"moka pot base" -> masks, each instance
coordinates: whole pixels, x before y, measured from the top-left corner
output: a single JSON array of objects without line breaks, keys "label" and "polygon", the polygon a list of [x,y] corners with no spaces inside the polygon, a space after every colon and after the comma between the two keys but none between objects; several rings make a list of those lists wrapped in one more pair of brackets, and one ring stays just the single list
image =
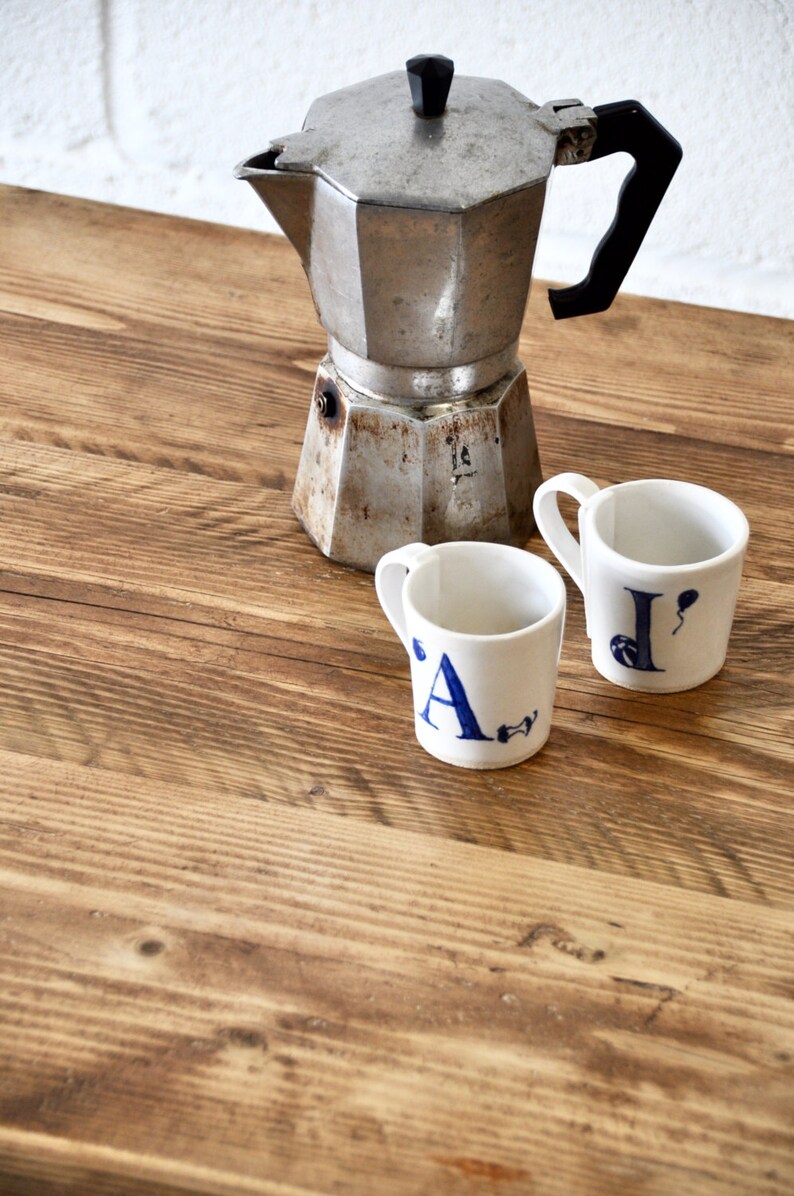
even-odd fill
[{"label": "moka pot base", "polygon": [[523,545],[534,530],[532,502],[541,478],[526,372],[517,359],[497,381],[474,394],[432,402],[381,397],[359,391],[341,376],[328,354],[319,365],[293,496],[292,507],[310,538],[327,557],[346,565],[372,572],[383,553],[409,542],[439,543],[451,540],[480,540]]}]

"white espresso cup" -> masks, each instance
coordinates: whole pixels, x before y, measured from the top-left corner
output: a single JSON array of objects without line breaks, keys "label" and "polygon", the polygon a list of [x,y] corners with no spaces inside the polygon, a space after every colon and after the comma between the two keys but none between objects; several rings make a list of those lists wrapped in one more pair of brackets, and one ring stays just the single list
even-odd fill
[{"label": "white espresso cup", "polygon": [[379,601],[410,656],[416,737],[427,752],[446,763],[477,769],[506,767],[534,755],[549,736],[565,612],[565,585],[559,573],[544,560],[515,547],[481,542],[450,542],[431,547],[417,542],[387,553],[376,566],[375,583]]},{"label": "white espresso cup", "polygon": [[[654,479],[633,481],[601,489],[584,475],[564,472],[541,485],[534,496],[534,518],[546,542],[583,593],[594,668],[607,679],[628,689],[668,694],[696,687],[717,674],[725,660],[749,532],[748,522],[742,511],[727,498],[702,486],[683,481]],[[560,492],[579,501],[579,543],[568,529],[557,507]]]}]

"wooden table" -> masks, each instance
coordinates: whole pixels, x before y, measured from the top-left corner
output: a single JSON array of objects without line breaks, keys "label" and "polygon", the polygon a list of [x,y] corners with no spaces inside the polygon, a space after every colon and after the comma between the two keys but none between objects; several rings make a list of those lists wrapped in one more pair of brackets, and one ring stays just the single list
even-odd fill
[{"label": "wooden table", "polygon": [[623,296],[602,316],[555,325],[538,284],[522,338],[545,474],[575,469],[603,481],[682,475],[724,491],[746,510],[753,531],[728,664],[715,681],[685,695],[636,697],[601,680],[590,666],[579,594],[571,592],[554,728],[542,754],[516,769],[472,774],[437,763],[414,744],[407,659],[377,605],[371,577],[331,564],[310,545],[289,507],[315,367],[324,344],[296,254],[279,238],[6,187],[0,191],[1,424],[0,487],[0,1192],[17,1193],[423,1196],[791,1193],[794,1189],[792,952],[791,655],[792,446],[784,322]]}]

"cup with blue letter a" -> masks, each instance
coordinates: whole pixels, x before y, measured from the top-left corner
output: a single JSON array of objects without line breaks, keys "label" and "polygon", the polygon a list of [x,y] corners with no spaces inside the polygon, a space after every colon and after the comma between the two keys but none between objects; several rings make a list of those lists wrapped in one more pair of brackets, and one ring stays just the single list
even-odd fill
[{"label": "cup with blue letter a", "polygon": [[556,569],[537,556],[507,545],[462,541],[437,545],[411,544],[387,553],[376,566],[375,583],[380,604],[409,654],[416,735],[421,745],[432,755],[449,764],[480,769],[511,766],[535,754],[549,737],[565,613],[565,584]]},{"label": "cup with blue letter a", "polygon": [[[602,488],[583,475],[565,472],[540,485],[534,497],[534,513],[539,532],[584,594],[587,628],[594,666],[603,677],[627,689],[670,694],[696,687],[717,674],[725,661],[749,533],[748,521],[739,507],[721,494],[691,482],[665,479],[644,479]],[[558,496],[562,492],[578,501],[579,541],[570,532],[559,511]]]}]

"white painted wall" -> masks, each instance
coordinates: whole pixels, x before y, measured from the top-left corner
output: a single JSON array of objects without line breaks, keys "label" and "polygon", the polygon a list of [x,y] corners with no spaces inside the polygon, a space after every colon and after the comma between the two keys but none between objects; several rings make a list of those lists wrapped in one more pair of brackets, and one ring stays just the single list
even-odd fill
[{"label": "white painted wall", "polygon": [[[441,52],[455,59],[457,72],[502,78],[537,102],[576,96],[591,105],[630,97],[639,99],[684,145],[684,160],[624,287],[630,291],[756,312],[794,316],[792,276],[792,9],[790,0],[438,0],[399,5],[364,0],[0,0],[0,180],[260,229],[274,227],[250,188],[231,176],[236,161],[266,147],[271,138],[299,129],[311,100],[319,94],[400,66],[412,53]],[[585,273],[591,250],[609,222],[627,159],[623,157],[555,172],[537,263],[538,274],[572,282]]]}]

